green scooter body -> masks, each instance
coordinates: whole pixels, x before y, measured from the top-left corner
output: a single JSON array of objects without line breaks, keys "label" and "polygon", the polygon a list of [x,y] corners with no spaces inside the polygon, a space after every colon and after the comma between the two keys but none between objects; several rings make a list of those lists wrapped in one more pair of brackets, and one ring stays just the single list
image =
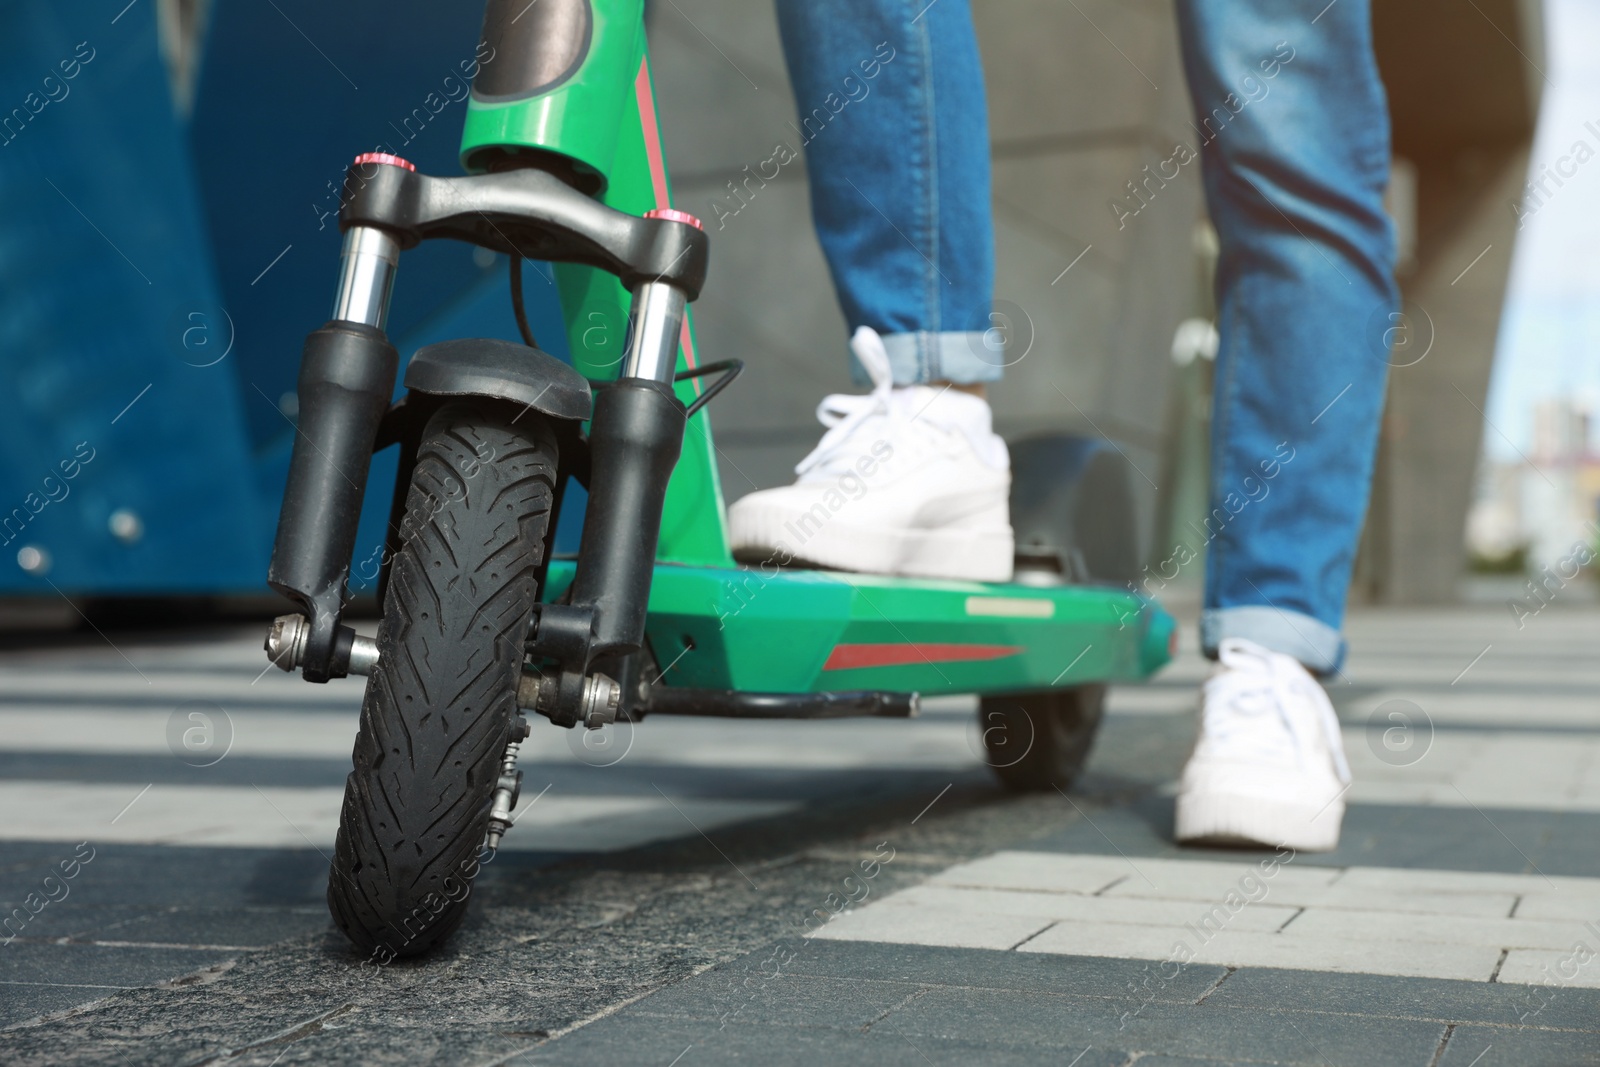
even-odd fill
[{"label": "green scooter body", "polygon": [[[1025,692],[1097,682],[1141,680],[1167,663],[1177,635],[1172,618],[1150,601],[1111,587],[1064,585],[1043,587],[753,567],[722,568],[661,562],[654,571],[647,635],[668,685],[765,692],[877,690],[926,694]],[[572,563],[558,560],[551,568],[547,596],[558,596],[572,577]]]},{"label": "green scooter body", "polygon": [[[734,564],[729,547],[709,414],[701,411],[691,422],[669,486],[650,597],[649,640],[668,685],[761,692],[806,692],[866,689],[930,694],[1022,692],[1147,677],[1170,660],[1176,637],[1174,622],[1156,603],[1123,589],[1103,586],[995,584],[902,578]],[[540,7],[564,7],[573,20],[587,12],[586,42],[551,86],[517,98],[470,98],[461,151],[463,166],[478,170],[490,154],[531,150],[559,154],[598,184],[602,202],[633,215],[671,206],[671,194],[645,43],[642,0],[540,0]],[[628,333],[629,293],[615,277],[593,268],[562,263],[554,268],[575,367],[594,382],[614,379],[622,362]],[[573,563],[553,561],[542,597],[554,601],[572,580]],[[701,365],[691,321],[686,321],[679,356],[680,370]],[[533,11],[527,0],[490,0],[489,20]],[[702,381],[693,378],[676,386],[686,404],[699,394]]]}]

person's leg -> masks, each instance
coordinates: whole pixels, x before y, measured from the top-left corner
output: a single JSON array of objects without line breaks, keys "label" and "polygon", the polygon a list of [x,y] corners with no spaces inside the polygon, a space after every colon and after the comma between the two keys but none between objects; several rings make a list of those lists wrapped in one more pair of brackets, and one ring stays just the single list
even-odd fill
[{"label": "person's leg", "polygon": [[813,220],[851,332],[865,325],[883,337],[896,385],[945,381],[971,385],[999,379],[1004,361],[989,330],[994,267],[987,116],[981,65],[967,0],[943,0],[931,5],[905,0],[777,0],[780,31],[799,113],[791,144],[804,151],[811,192]]},{"label": "person's leg", "polygon": [[1392,228],[1381,203],[1390,165],[1386,101],[1372,49],[1369,0],[1289,6],[1278,0],[1178,0],[1178,10],[1208,204],[1220,240],[1217,292],[1220,341],[1213,412],[1211,508],[1202,644],[1221,663],[1205,687],[1197,745],[1180,782],[1176,816],[1177,838],[1325,850],[1336,845],[1349,777],[1333,707],[1310,673],[1337,670],[1345,647],[1340,633],[1351,570],[1368,499],[1387,370],[1387,344],[1398,308]]},{"label": "person's leg", "polygon": [[778,0],[779,23],[798,105],[794,147],[803,147],[810,179],[813,220],[849,325],[855,372],[875,385],[868,396],[830,396],[818,410],[829,430],[797,468],[796,484],[748,494],[729,507],[730,546],[739,559],[922,576],[1004,581],[1012,575],[1013,538],[1009,520],[1009,460],[980,389],[1004,367],[1003,332],[990,327],[993,263],[986,111],[981,68],[967,0]]},{"label": "person's leg", "polygon": [[1221,242],[1216,278],[1220,340],[1214,401],[1211,512],[1202,641],[1209,654],[1230,636],[1251,640],[1324,673],[1336,669],[1344,654],[1340,631],[1351,570],[1367,503],[1386,377],[1391,314],[1398,311],[1392,228],[1381,204],[1390,166],[1387,105],[1372,49],[1369,0],[1344,0],[1323,10],[1271,0],[1179,0],[1178,10],[1210,212]]}]

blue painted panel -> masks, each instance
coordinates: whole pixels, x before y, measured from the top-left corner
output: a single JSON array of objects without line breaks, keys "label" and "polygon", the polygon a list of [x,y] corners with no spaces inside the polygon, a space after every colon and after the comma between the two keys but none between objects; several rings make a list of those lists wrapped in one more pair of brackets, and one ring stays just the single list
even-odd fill
[{"label": "blue painted panel", "polygon": [[[347,166],[357,153],[376,149],[398,153],[429,173],[459,174],[456,154],[465,107],[465,70],[473,69],[483,9],[479,0],[350,0],[332,5],[321,0],[216,0],[208,36],[190,137],[223,300],[240,327],[238,362],[250,440],[260,449],[292,432],[274,405],[294,384],[303,337],[329,317],[338,270],[338,192]],[[437,243],[409,252],[402,261],[390,324],[391,333],[399,338],[458,298],[483,272],[466,246]]]},{"label": "blue painted panel", "polygon": [[[0,158],[0,505],[11,525],[0,534],[0,593],[179,591],[239,587],[242,560],[260,558],[271,537],[270,517],[252,487],[237,390],[228,345],[195,190],[156,43],[153,3],[138,4],[114,20],[123,3],[10,3],[0,41],[0,105],[12,109]],[[118,508],[132,509],[144,524],[143,536],[130,545],[113,537],[107,519]],[[25,575],[14,560],[23,545],[38,546],[53,560],[44,576]],[[93,459],[63,469],[78,452]]]},{"label": "blue painted panel", "polygon": [[[261,591],[293,435],[291,395],[304,336],[328,317],[339,263],[335,188],[358,150],[396,151],[433,173],[458,173],[455,153],[482,11],[480,0],[351,0],[335,5],[296,0],[215,0],[191,117],[176,115],[157,39],[155,3],[99,0],[70,5],[26,0],[4,4],[6,32],[0,43],[0,595]],[[466,247],[440,244],[412,251],[402,262],[390,326],[402,355],[444,336],[516,336],[506,297],[504,262],[479,262]],[[393,473],[393,456],[375,459],[360,543],[381,538]],[[540,337],[558,353],[564,345],[558,307],[529,277],[530,312]],[[14,556],[26,544],[48,551],[52,566],[42,577],[23,573]],[[119,508],[138,514],[143,536],[127,542],[113,536],[108,518]]]}]

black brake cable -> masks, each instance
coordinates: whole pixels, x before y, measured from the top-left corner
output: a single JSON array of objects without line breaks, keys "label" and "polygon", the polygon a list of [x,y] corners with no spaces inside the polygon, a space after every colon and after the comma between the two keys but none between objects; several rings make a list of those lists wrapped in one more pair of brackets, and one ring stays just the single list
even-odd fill
[{"label": "black brake cable", "polygon": [[510,258],[510,281],[512,305],[518,329],[525,344],[533,349],[538,347],[530,327],[526,312],[523,289],[522,268],[523,260],[519,254],[513,253]]},{"label": "black brake cable", "polygon": [[[674,377],[674,382],[691,379],[714,373],[722,373],[686,410],[686,419],[691,418],[736,379],[744,371],[745,363],[737,358],[710,363],[677,373]],[[510,281],[513,310],[521,337],[528,347],[538,348],[527,318],[522,281],[522,256],[512,253],[510,260]]]},{"label": "black brake cable", "polygon": [[706,389],[686,410],[686,418],[690,418],[737,378],[746,365],[740,359],[729,359],[706,364],[699,367],[678,372],[674,377],[675,382],[699,377],[713,373],[723,372],[721,376]]}]

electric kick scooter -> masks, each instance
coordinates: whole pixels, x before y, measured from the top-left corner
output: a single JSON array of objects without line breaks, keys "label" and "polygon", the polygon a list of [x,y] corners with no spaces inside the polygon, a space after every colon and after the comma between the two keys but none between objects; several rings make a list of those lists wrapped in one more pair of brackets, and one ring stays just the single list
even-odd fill
[{"label": "electric kick scooter", "polygon": [[[460,156],[467,176],[429,177],[394,155],[362,154],[348,170],[341,212],[342,267],[332,320],[308,335],[298,380],[299,424],[268,579],[298,610],[274,621],[265,645],[272,662],[314,683],[357,674],[368,679],[327,893],[334,920],[357,946],[389,957],[422,953],[447,938],[462,920],[480,856],[509,830],[522,776],[515,763],[532,712],[561,727],[593,729],[662,713],[752,719],[915,715],[919,693],[977,693],[988,758],[1005,784],[1024,789],[1064,788],[1083,763],[1098,723],[1106,682],[1143,679],[1170,658],[1173,621],[1123,581],[1137,571],[1125,460],[1099,442],[1064,435],[1014,444],[1018,580],[1006,585],[833,573],[731,558],[706,406],[743,366],[700,361],[686,310],[706,281],[710,242],[696,218],[672,208],[638,0],[489,0]],[[478,337],[427,345],[412,356],[393,404],[399,357],[384,328],[400,253],[435,238],[464,241],[511,257],[512,298],[525,344]],[[379,586],[383,616],[374,641],[341,621],[371,454],[394,445],[401,453]],[[569,365],[537,349],[522,308],[521,260],[552,262],[574,361]],[[570,479],[589,493],[577,557],[552,559],[553,529]]]}]

